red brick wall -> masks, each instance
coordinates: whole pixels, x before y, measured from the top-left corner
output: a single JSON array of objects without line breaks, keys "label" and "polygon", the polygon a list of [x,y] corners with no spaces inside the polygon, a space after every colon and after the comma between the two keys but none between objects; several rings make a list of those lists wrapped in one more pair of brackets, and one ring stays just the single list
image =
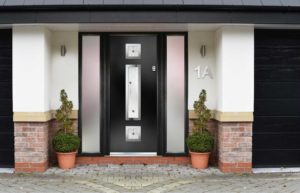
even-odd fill
[{"label": "red brick wall", "polygon": [[15,168],[16,172],[42,172],[46,170],[48,166],[48,136],[49,124],[48,122],[40,123],[28,123],[16,122],[15,125]]},{"label": "red brick wall", "polygon": [[252,172],[252,123],[230,123],[222,122],[224,123],[218,122],[218,143],[219,151],[218,149],[219,159],[219,168],[224,172]]}]

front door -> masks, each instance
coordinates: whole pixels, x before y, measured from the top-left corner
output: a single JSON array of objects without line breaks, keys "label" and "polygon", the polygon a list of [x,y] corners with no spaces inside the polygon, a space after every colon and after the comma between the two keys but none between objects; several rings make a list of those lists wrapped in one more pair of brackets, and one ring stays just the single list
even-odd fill
[{"label": "front door", "polygon": [[126,34],[128,35],[110,34],[108,40],[108,63],[110,76],[109,80],[110,104],[110,125],[109,129],[110,141],[110,151],[111,155],[115,153],[156,153],[158,140],[157,115],[157,70],[158,64],[157,35],[142,34],[136,35]]}]

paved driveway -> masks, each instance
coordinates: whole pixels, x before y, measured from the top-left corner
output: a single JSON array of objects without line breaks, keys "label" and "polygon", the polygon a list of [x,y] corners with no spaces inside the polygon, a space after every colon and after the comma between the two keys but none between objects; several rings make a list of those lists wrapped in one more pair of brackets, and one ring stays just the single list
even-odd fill
[{"label": "paved driveway", "polygon": [[43,174],[0,174],[0,192],[7,193],[13,192],[16,193],[34,193],[39,192],[43,193],[58,192],[79,193],[88,192],[107,192],[112,193],[123,192],[147,192],[151,193],[168,192],[180,193],[189,192],[217,192],[224,193],[247,192],[254,193],[258,192],[262,193],[273,192],[283,193],[296,192],[300,192],[300,173],[278,174],[223,174],[218,169],[212,168],[206,170],[200,171],[191,168],[187,166],[165,166],[153,165],[149,166],[137,165],[129,165],[119,166],[115,165],[103,166],[90,165],[88,166],[81,166],[68,171],[63,171],[53,167]]}]

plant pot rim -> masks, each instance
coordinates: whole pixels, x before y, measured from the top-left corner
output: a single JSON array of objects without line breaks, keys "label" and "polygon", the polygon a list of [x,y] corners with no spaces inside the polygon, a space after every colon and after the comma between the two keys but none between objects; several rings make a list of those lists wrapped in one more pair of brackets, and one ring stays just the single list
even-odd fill
[{"label": "plant pot rim", "polygon": [[191,155],[192,154],[210,154],[212,152],[197,152],[189,151]]},{"label": "plant pot rim", "polygon": [[56,152],[56,154],[76,154],[77,152],[78,151],[75,151],[71,152]]}]

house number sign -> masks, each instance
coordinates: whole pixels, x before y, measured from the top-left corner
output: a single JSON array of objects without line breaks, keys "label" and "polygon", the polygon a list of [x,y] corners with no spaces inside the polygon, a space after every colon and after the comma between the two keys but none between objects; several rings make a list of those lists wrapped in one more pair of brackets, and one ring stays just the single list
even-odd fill
[{"label": "house number sign", "polygon": [[209,65],[206,65],[202,67],[200,65],[198,66],[194,69],[196,71],[197,79],[205,79],[207,77],[211,78],[212,80],[213,78],[213,74],[212,76],[211,67],[210,69]]}]

